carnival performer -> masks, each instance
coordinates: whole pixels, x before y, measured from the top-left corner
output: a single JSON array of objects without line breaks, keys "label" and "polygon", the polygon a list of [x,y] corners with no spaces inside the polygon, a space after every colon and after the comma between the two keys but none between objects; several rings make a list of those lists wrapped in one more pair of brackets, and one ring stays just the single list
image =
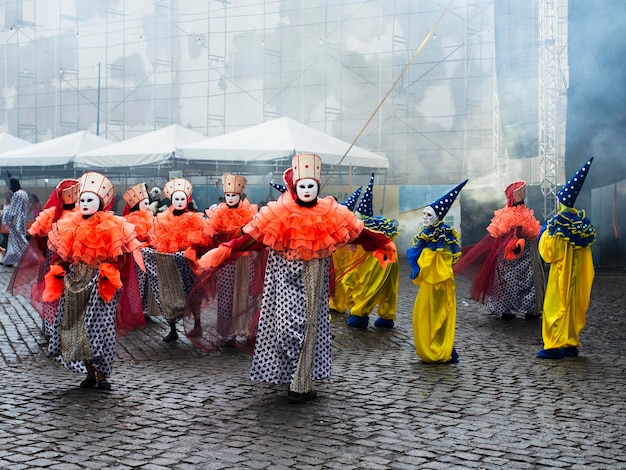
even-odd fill
[{"label": "carnival performer", "polygon": [[316,395],[311,382],[329,378],[331,369],[331,331],[329,313],[329,275],[331,253],[339,243],[361,243],[369,250],[374,250],[382,265],[396,260],[395,247],[388,237],[364,229],[363,224],[351,211],[331,197],[319,198],[322,161],[319,156],[312,154],[299,154],[292,159],[292,166],[283,175],[288,191],[262,208],[252,221],[243,228],[244,235],[210,251],[200,259],[199,265],[204,269],[217,268],[232,257],[248,251],[269,249],[258,329],[250,373],[250,380],[289,385],[288,403],[301,403],[314,399]]},{"label": "carnival performer", "polygon": [[508,185],[504,192],[507,199],[506,206],[495,211],[486,235],[475,245],[463,253],[463,257],[454,266],[454,274],[463,274],[473,280],[469,295],[472,299],[485,304],[491,313],[505,319],[514,319],[516,313],[523,315],[528,319],[535,319],[541,316],[546,281],[542,263],[537,247],[537,239],[542,224],[534,217],[534,211],[526,206],[526,182],[518,181]]},{"label": "carnival performer", "polygon": [[28,243],[26,227],[26,221],[30,202],[28,193],[22,189],[18,179],[10,176],[7,171],[9,178],[9,183],[12,194],[9,206],[2,214],[2,223],[9,231],[7,250],[2,262],[5,266],[12,267],[16,265],[19,261],[27,247]]},{"label": "carnival performer", "polygon": [[186,299],[195,280],[195,276],[190,263],[195,263],[198,257],[210,248],[214,243],[210,229],[205,222],[203,213],[190,211],[193,187],[189,181],[183,178],[178,178],[167,181],[162,192],[172,201],[167,210],[158,213],[154,220],[153,228],[150,234],[151,247],[145,247],[141,249],[150,285],[160,313],[169,324],[170,331],[162,340],[169,342],[178,339],[176,327],[177,320],[183,316]]},{"label": "carnival performer", "polygon": [[[257,256],[253,254],[249,256],[241,256],[233,262],[220,267],[215,276],[216,284],[215,297],[208,295],[203,308],[197,302],[195,308],[190,308],[199,295],[212,287],[211,283],[206,283],[203,277],[198,278],[188,299],[189,308],[184,318],[186,334],[195,346],[206,351],[214,351],[227,343],[246,349],[251,332],[247,329],[251,320],[250,315],[242,314],[250,302],[250,296],[254,291]],[[225,174],[221,176],[225,201],[205,211],[207,217],[206,221],[215,240],[219,243],[227,242],[242,235],[242,229],[258,211],[257,205],[249,202],[245,195],[247,180],[243,175]],[[212,328],[202,328],[202,319],[206,325],[216,324],[217,336]],[[198,315],[200,315],[201,321],[198,326]],[[209,305],[217,306],[215,310]]]},{"label": "carnival performer", "polygon": [[589,306],[593,280],[595,275],[591,247],[596,239],[595,229],[587,217],[584,210],[575,209],[574,205],[586,178],[593,159],[592,156],[575,174],[557,194],[559,205],[558,213],[548,220],[540,235],[539,244],[539,252],[545,262],[550,264],[542,321],[543,349],[536,355],[540,359],[560,359],[565,356],[572,357],[578,356],[581,344],[579,336],[586,323],[586,313]]},{"label": "carnival performer", "polygon": [[461,250],[459,242],[459,234],[450,226],[444,223],[444,218],[461,190],[468,181],[465,180],[443,196],[433,202],[424,209],[422,220],[424,229],[413,237],[413,247],[407,251],[409,265],[412,269],[410,277],[419,288],[413,310],[413,328],[416,353],[425,363],[458,363],[458,355],[454,347],[456,320],[456,286],[452,266],[461,256]]},{"label": "carnival performer", "polygon": [[[357,264],[355,268],[342,278],[346,286],[343,290],[348,292],[347,305],[350,313],[346,321],[347,325],[357,328],[367,328],[369,323],[369,316],[375,309],[378,317],[374,323],[376,328],[393,328],[396,317],[400,269],[398,260],[388,264],[383,268],[372,254],[365,251],[362,247],[357,245],[352,256],[352,262]],[[386,235],[393,241],[399,235],[398,221],[382,216],[375,216],[373,210],[373,195],[374,173],[372,173],[367,187],[356,209],[357,214],[364,222],[364,226],[369,230]]]},{"label": "carnival performer", "polygon": [[[133,259],[128,260],[121,268],[121,276],[124,287],[119,299],[117,315],[117,325],[118,335],[123,335],[134,329],[143,328],[150,317],[148,311],[151,304],[156,307],[144,268]],[[134,225],[137,238],[143,247],[149,246],[150,240],[150,233],[153,227],[154,216],[150,208],[146,183],[139,183],[127,189],[122,197],[125,202],[122,213],[126,220]]]},{"label": "carnival performer", "polygon": [[47,352],[73,371],[88,374],[79,387],[111,390],[111,385],[108,380],[112,373],[116,344],[116,313],[119,291],[122,287],[119,268],[126,256],[137,251],[140,245],[135,235],[134,226],[110,211],[114,196],[114,186],[106,176],[95,172],[86,172],[79,180],[79,211],[70,212],[53,224],[48,240],[48,247],[55,255],[45,280],[44,301],[52,302],[60,298],[58,310]]},{"label": "carnival performer", "polygon": [[[357,264],[365,259],[365,252],[359,252],[364,255],[357,259],[355,254],[359,246],[351,244],[341,244],[336,247],[331,256],[331,284],[329,294],[329,304],[332,321],[332,314],[344,314],[348,311],[351,292],[356,286],[351,282],[353,278],[351,275]],[[344,201],[338,203],[347,207],[350,211],[354,212],[363,189],[361,185]]]},{"label": "carnival performer", "polygon": [[80,210],[75,206],[79,195],[79,181],[74,179],[65,179],[58,184],[46,202],[43,209],[36,218],[28,230],[30,237],[29,243],[17,266],[9,283],[7,291],[13,295],[21,295],[30,299],[31,304],[38,313],[42,320],[42,331],[48,338],[52,333],[52,329],[58,306],[58,300],[51,302],[44,302],[42,298],[44,287],[44,279],[50,268],[50,263],[53,253],[47,246],[49,232],[52,230],[52,225],[68,212]]}]

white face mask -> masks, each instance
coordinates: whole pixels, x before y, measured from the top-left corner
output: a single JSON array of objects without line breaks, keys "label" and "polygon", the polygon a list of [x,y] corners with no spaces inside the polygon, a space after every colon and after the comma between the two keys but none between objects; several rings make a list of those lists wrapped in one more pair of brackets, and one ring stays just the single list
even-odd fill
[{"label": "white face mask", "polygon": [[318,195],[319,189],[317,181],[312,178],[305,178],[300,180],[296,184],[296,191],[298,198],[303,202],[311,202],[315,200]]},{"label": "white face mask", "polygon": [[172,195],[171,199],[172,207],[176,210],[183,210],[187,208],[187,194],[182,191],[175,191]]},{"label": "white face mask", "polygon": [[92,192],[84,192],[80,195],[79,204],[80,210],[83,215],[92,215],[98,211],[100,206],[100,200],[97,194]]},{"label": "white face mask", "polygon": [[424,209],[422,219],[422,223],[424,227],[429,227],[434,224],[437,220],[437,215],[436,215],[434,210],[429,206],[428,206]]},{"label": "white face mask", "polygon": [[139,210],[142,211],[146,211],[150,210],[149,203],[149,199],[147,198],[140,201],[139,206]]},{"label": "white face mask", "polygon": [[228,206],[231,207],[237,206],[241,199],[240,195],[236,193],[225,193],[224,196],[225,201]]}]

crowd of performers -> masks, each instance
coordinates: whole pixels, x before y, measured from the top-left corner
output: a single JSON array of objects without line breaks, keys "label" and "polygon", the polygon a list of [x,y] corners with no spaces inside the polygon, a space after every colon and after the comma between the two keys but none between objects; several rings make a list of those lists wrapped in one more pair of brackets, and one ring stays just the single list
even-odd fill
[{"label": "crowd of performers", "polygon": [[[28,240],[16,240],[21,252],[7,292],[28,297],[41,317],[43,333],[49,338],[48,353],[68,368],[85,376],[79,387],[109,390],[117,338],[161,316],[170,326],[164,342],[176,342],[180,325],[193,345],[208,353],[229,345],[252,354],[250,380],[287,385],[287,402],[302,403],[316,398],[313,382],[330,378],[332,358],[331,315],[347,314],[346,324],[357,329],[368,328],[370,314],[376,313],[375,328],[390,329],[395,326],[400,269],[394,240],[399,233],[399,221],[372,213],[374,173],[361,197],[361,187],[347,201],[339,202],[333,197],[320,197],[322,160],[315,154],[298,154],[283,175],[284,184],[271,183],[282,194],[260,209],[245,198],[246,177],[229,173],[222,176],[223,201],[202,212],[194,210],[192,183],[182,177],[167,181],[162,191],[168,204],[162,204],[160,187],[149,190],[144,183],[130,187],[123,195],[125,206],[121,216],[113,214],[114,186],[106,176],[93,171],[59,183],[28,231]],[[541,318],[544,347],[536,357],[554,359],[578,355],[579,335],[585,324],[594,274],[590,248],[596,232],[583,211],[573,207],[591,164],[591,158],[557,194],[560,211],[542,226],[525,203],[525,182],[514,182],[505,189],[506,206],[496,211],[484,238],[474,245],[461,248],[458,232],[443,220],[466,183],[467,179],[424,208],[421,231],[414,236],[407,254],[411,281],[418,286],[412,316],[415,351],[424,363],[459,363],[454,341],[456,324],[456,273],[472,278],[471,297],[505,320],[521,314],[529,319]],[[15,212],[8,211],[6,223],[15,223]],[[550,264],[547,282],[543,262]]]}]

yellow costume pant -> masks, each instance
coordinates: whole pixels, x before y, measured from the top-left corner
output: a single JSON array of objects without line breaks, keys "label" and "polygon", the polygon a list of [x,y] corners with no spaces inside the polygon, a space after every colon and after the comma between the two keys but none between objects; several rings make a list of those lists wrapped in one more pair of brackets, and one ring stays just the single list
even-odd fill
[{"label": "yellow costume pant", "polygon": [[456,320],[456,286],[452,269],[453,258],[451,253],[446,251],[434,251],[425,248],[417,261],[421,271],[412,282],[420,286],[413,308],[413,328],[416,353],[426,363],[445,362],[451,360],[454,343]]},{"label": "yellow costume pant", "polygon": [[362,317],[368,316],[377,307],[377,315],[383,319],[395,321],[398,297],[399,280],[400,270],[398,261],[389,264],[383,269],[373,255],[367,252],[360,246],[351,246],[351,248],[346,247],[333,253],[333,261],[337,273],[358,263],[356,267],[340,279],[335,285],[334,294],[330,301],[330,308],[343,312],[349,309],[351,315]]},{"label": "yellow costume pant", "polygon": [[543,259],[550,264],[550,268],[546,290],[542,323],[542,335],[545,349],[580,346],[579,335],[586,323],[586,312],[589,305],[592,285],[595,274],[590,246],[577,247],[568,242],[561,236],[550,236],[547,230],[541,236],[539,244],[539,252]]}]

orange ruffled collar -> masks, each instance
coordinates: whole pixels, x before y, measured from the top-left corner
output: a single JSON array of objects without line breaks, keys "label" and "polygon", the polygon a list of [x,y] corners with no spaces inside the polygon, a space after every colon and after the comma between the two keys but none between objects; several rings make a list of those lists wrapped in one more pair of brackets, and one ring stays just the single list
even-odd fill
[{"label": "orange ruffled collar", "polygon": [[71,211],[56,222],[53,226],[48,238],[48,246],[59,255],[62,259],[73,263],[84,262],[92,267],[97,267],[103,262],[115,262],[125,253],[129,253],[140,247],[140,243],[136,238],[134,226],[121,217],[115,215],[111,212],[100,211],[85,220],[80,211]]},{"label": "orange ruffled collar", "polygon": [[213,209],[208,209],[206,212],[208,219],[207,223],[212,227],[219,242],[226,242],[241,235],[241,228],[253,219],[254,215],[258,212],[258,206],[250,203],[247,199],[243,199],[236,208],[229,207],[226,203],[221,203]]},{"label": "orange ruffled collar", "polygon": [[527,239],[536,239],[541,228],[541,224],[534,216],[534,211],[525,205],[517,205],[519,206],[506,207],[496,210],[490,224],[486,229],[492,237],[499,238],[506,235],[517,227],[521,227],[521,232],[520,237]]},{"label": "orange ruffled collar", "polygon": [[171,207],[166,211],[157,214],[154,220],[154,226],[151,235],[151,243],[155,250],[162,253],[175,253],[186,249],[190,247],[205,247],[212,244],[212,231],[205,221],[202,213],[194,212],[185,212],[179,215],[175,215]]},{"label": "orange ruffled collar", "polygon": [[244,227],[243,231],[258,241],[276,251],[285,258],[291,260],[307,260],[329,257],[337,244],[347,243],[357,238],[363,229],[364,223],[360,220],[346,207],[340,204],[332,197],[320,198],[315,206],[309,207],[303,207],[297,204],[289,193],[284,193],[276,201],[270,202],[260,210],[251,222]]}]

